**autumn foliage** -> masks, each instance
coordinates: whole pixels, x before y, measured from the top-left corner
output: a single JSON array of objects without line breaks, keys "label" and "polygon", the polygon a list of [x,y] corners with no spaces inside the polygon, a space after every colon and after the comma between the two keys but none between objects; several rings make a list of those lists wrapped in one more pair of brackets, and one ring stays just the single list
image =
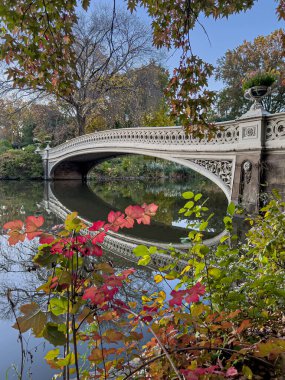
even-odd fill
[{"label": "autumn foliage", "polygon": [[[146,292],[140,295],[140,302],[124,297],[126,286],[131,286],[136,270],[132,268],[118,271],[104,257],[104,241],[110,232],[115,233],[124,228],[132,228],[135,223],[149,224],[157,209],[157,205],[128,206],[123,213],[110,211],[107,221],[97,220],[89,227],[74,213],[68,215],[63,226],[56,226],[52,234],[43,230],[43,217],[29,217],[23,222],[18,220],[4,224],[10,245],[37,238],[39,242],[38,251],[34,258],[35,266],[47,268],[49,274],[47,280],[34,292],[45,292],[47,301],[39,303],[34,302],[20,306],[21,313],[14,326],[21,334],[31,329],[36,337],[43,338],[55,346],[63,346],[63,351],[58,348],[49,351],[45,357],[47,363],[61,374],[62,378],[68,379],[72,376],[78,379],[179,379],[183,380],[216,379],[252,379],[256,378],[281,379],[284,374],[282,365],[285,349],[285,341],[281,333],[284,326],[284,316],[282,310],[284,303],[284,241],[284,203],[279,199],[272,200],[263,210],[264,216],[249,220],[252,227],[248,234],[248,243],[242,245],[237,242],[237,238],[232,232],[232,217],[236,211],[234,205],[230,204],[224,221],[227,232],[217,247],[211,249],[203,243],[203,234],[212,216],[197,222],[207,210],[201,195],[186,191],[183,195],[187,202],[179,213],[189,216],[193,214],[196,221],[188,235],[191,243],[187,252],[176,251],[173,247],[163,253],[155,247],[137,246],[133,254],[139,258],[139,265],[154,265],[155,254],[164,254],[172,257],[171,263],[157,269],[153,279],[153,284],[166,284],[166,288],[158,288],[156,292],[150,294]],[[88,364],[82,362],[82,351],[78,348],[83,345]],[[145,340],[144,334],[151,333],[152,338]],[[280,231],[273,238],[271,230]]]}]

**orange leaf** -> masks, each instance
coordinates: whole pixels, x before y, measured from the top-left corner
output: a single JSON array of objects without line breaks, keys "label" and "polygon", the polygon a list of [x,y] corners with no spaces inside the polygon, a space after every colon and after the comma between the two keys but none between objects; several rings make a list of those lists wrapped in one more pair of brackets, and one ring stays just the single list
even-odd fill
[{"label": "orange leaf", "polygon": [[15,230],[21,230],[23,227],[23,222],[20,220],[13,220],[15,221],[11,221],[4,224],[3,229],[10,230],[8,229]]},{"label": "orange leaf", "polygon": [[25,239],[25,234],[21,233],[17,230],[14,230],[9,233],[9,237],[8,241],[10,245],[14,245],[18,243],[19,241],[23,242]]},{"label": "orange leaf", "polygon": [[244,320],[236,331],[237,333],[238,334],[239,334],[251,325],[250,321],[248,320]]},{"label": "orange leaf", "polygon": [[25,222],[26,226],[26,231],[27,233],[34,232],[40,227],[42,226],[44,222],[44,218],[41,216],[37,217],[33,216],[28,216],[30,217],[27,217]]}]

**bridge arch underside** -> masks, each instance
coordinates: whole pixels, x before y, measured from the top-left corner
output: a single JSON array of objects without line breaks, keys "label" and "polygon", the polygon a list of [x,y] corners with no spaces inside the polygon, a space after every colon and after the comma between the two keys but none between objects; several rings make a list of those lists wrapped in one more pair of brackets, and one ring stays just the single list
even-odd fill
[{"label": "bridge arch underside", "polygon": [[[52,180],[86,180],[89,172],[94,166],[108,159],[124,155],[142,155],[171,161],[193,170],[206,177],[216,184],[224,193],[230,202],[231,197],[232,181],[234,175],[233,171],[235,166],[234,163],[235,158],[231,157],[231,167],[230,180],[225,181],[217,175],[208,169],[203,164],[203,156],[194,154],[192,158],[189,154],[187,157],[177,157],[173,154],[157,152],[139,152],[135,150],[117,150],[114,149],[106,151],[86,152],[66,156],[49,162],[49,169],[48,178]],[[208,157],[207,154],[204,158],[205,162],[218,160],[221,160],[221,156],[216,158],[214,156]],[[201,161],[202,166],[194,162]]]}]

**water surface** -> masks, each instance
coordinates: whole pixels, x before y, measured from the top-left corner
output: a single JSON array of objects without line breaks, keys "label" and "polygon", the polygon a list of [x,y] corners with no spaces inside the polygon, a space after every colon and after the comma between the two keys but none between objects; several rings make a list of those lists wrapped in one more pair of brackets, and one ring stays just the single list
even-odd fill
[{"label": "water surface", "polygon": [[[51,200],[72,211],[77,210],[80,216],[90,221],[105,219],[111,210],[118,210],[123,211],[129,205],[148,203],[153,203],[160,205],[157,214],[153,219],[150,226],[137,225],[134,229],[122,231],[126,235],[146,241],[166,243],[179,243],[181,238],[186,236],[185,225],[189,222],[183,217],[179,216],[178,212],[185,202],[181,197],[181,193],[185,191],[202,192],[210,209],[215,215],[212,219],[206,236],[210,238],[223,231],[222,219],[227,206],[227,199],[220,189],[209,181],[200,176],[196,177],[190,182],[162,180],[120,180],[104,182],[94,181],[84,185],[79,182],[60,181],[52,184],[37,182],[1,182],[0,191],[0,226],[10,220],[17,219],[23,220],[30,215],[43,215],[45,219],[47,228],[62,222],[61,213],[49,207]],[[33,251],[32,246],[25,242],[24,246],[11,248],[7,245],[3,229],[0,238],[0,346],[0,379],[5,379],[7,371],[7,379],[18,379],[13,365],[19,366],[20,356],[20,350],[17,331],[10,326],[14,324],[14,316],[8,304],[6,295],[8,289],[13,289],[13,299],[18,309],[21,304],[29,303],[33,298],[33,291],[44,279],[47,274],[39,271],[30,271]],[[33,338],[29,333],[24,333],[27,350],[24,379],[43,380],[50,380],[53,373],[42,358],[50,346],[37,339]],[[141,293],[150,282],[152,274],[151,269],[139,267],[136,277],[128,290],[129,297],[140,299]],[[122,269],[135,265],[122,258],[111,256],[115,267]]]}]

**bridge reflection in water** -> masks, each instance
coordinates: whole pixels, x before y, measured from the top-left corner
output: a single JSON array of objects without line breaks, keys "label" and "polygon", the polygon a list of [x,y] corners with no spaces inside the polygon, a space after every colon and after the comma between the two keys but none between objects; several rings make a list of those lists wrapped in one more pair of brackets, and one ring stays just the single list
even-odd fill
[{"label": "bridge reflection in water", "polygon": [[[81,204],[77,209],[80,217],[84,220],[87,225],[91,225],[91,222],[97,219],[104,219],[110,210],[115,209],[107,204],[93,193],[87,185],[83,185],[77,181],[72,182],[58,182],[54,183],[48,182],[45,183],[45,192],[44,199],[41,204],[47,213],[51,213],[64,220],[68,214],[72,212],[75,204],[74,200],[79,193],[85,203],[85,207]],[[156,241],[152,238],[148,240],[146,232],[143,238],[129,235],[129,229],[126,234],[120,234],[109,231],[103,246],[105,250],[111,253],[133,262],[137,262],[137,257],[133,254],[133,250],[137,245],[142,244],[148,246],[155,246],[159,249],[167,250],[171,241],[171,236],[179,242],[179,236],[186,236],[186,230],[177,227],[165,225],[152,221],[154,226],[148,229],[150,232],[152,228],[157,234],[163,234],[166,242]],[[154,268],[166,265],[173,260],[169,255],[160,253],[154,255],[151,266]],[[222,236],[224,236],[225,230],[219,233],[216,232],[208,234],[211,236],[205,239],[204,243],[209,246],[217,244]],[[171,245],[179,250],[185,250],[189,248],[189,244],[176,243]],[[139,231],[149,226],[140,225],[137,229]],[[215,237],[210,235],[216,234]]]}]

